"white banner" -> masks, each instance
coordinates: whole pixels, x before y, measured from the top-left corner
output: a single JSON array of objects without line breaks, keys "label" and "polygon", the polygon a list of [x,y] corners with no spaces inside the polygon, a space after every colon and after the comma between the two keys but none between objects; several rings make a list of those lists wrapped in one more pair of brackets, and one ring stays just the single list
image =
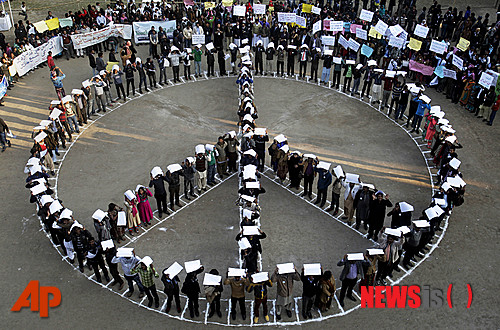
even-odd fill
[{"label": "white banner", "polygon": [[115,24],[104,28],[103,29],[86,33],[71,35],[71,38],[75,49],[80,49],[88,47],[102,42],[106,40],[111,36],[120,37],[124,39],[131,39],[132,35],[132,25]]},{"label": "white banner", "polygon": [[278,22],[287,23],[295,23],[296,18],[296,14],[294,13],[288,13],[278,12]]},{"label": "white banner", "polygon": [[335,37],[333,36],[323,36],[321,37],[322,41],[323,46],[324,45],[333,46],[335,43]]},{"label": "white banner", "polygon": [[307,18],[296,15],[295,20],[297,25],[302,27],[306,27],[306,19]]},{"label": "white banner", "polygon": [[368,40],[367,39],[368,34],[367,31],[361,28],[356,28],[356,37],[364,40]]},{"label": "white banner", "polygon": [[493,76],[490,75],[483,71],[480,77],[479,84],[487,89],[489,89],[493,81]]},{"label": "white banner", "polygon": [[441,42],[434,40],[432,40],[431,43],[429,50],[435,52],[439,54],[443,54],[447,49],[447,45],[445,42]]},{"label": "white banner", "polygon": [[388,25],[380,19],[375,26],[374,29],[382,35],[385,35],[387,28],[388,30]]},{"label": "white banner", "polygon": [[317,32],[322,30],[322,21],[321,20],[317,21],[317,22],[313,24],[313,34],[315,34]]},{"label": "white banner", "polygon": [[253,8],[254,12],[254,14],[259,15],[264,15],[266,11],[266,5],[264,4],[254,4]]},{"label": "white banner", "polygon": [[389,39],[389,46],[400,48],[403,48],[404,46],[405,40],[397,37],[391,36]]},{"label": "white banner", "polygon": [[192,37],[192,44],[194,45],[201,44],[205,44],[205,35],[203,34],[193,34]]},{"label": "white banner", "polygon": [[350,47],[353,51],[358,52],[358,51],[360,47],[360,43],[359,43],[353,39],[351,37],[348,41],[349,49]]},{"label": "white banner", "polygon": [[463,70],[463,59],[462,59],[458,56],[454,54],[453,55],[452,60],[452,64],[458,68],[459,70]]},{"label": "white banner", "polygon": [[154,26],[157,34],[160,27],[164,30],[169,38],[173,38],[173,33],[176,28],[176,23],[175,19],[170,21],[157,21],[135,22],[133,23],[134,37],[134,41],[136,44],[141,43],[149,43],[149,36],[148,34],[152,26]]},{"label": "white banner", "polygon": [[58,36],[51,39],[46,43],[36,48],[22,53],[14,59],[13,64],[19,76],[22,76],[32,69],[36,68],[39,65],[47,60],[48,52],[51,51],[53,56],[57,55],[63,51],[62,37]]},{"label": "white banner", "polygon": [[330,24],[330,31],[334,31],[332,32],[339,31],[343,31],[344,22],[342,21],[331,21]]},{"label": "white banner", "polygon": [[362,20],[369,22],[371,22],[373,18],[374,13],[370,11],[363,9],[362,10],[359,17]]}]

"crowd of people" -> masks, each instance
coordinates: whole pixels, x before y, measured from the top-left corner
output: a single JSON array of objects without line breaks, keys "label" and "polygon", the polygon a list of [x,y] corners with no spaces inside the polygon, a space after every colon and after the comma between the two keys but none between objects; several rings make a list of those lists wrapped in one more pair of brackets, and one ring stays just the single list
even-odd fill
[{"label": "crowd of people", "polygon": [[[132,298],[135,282],[139,290],[139,298],[147,294],[149,307],[160,305],[155,280],[159,275],[149,257],[138,258],[133,250],[117,245],[128,238],[124,234],[135,235],[139,226],[148,227],[154,217],[149,198],[154,196],[160,218],[181,206],[179,200],[181,176],[184,182],[184,196],[188,199],[207,190],[207,185],[213,185],[230,172],[239,173],[240,183],[238,204],[241,208],[241,231],[236,238],[240,247],[243,272],[236,274],[230,270],[223,282],[218,270],[212,269],[208,274],[215,276],[218,282],[201,288],[197,278],[204,270],[204,266],[188,270],[182,286],[179,277],[165,268],[161,276],[167,298],[166,313],[170,312],[172,301],[176,303],[177,313],[181,312],[179,293],[187,295],[190,318],[199,316],[199,295],[204,294],[210,305],[207,317],[221,316],[220,299],[224,284],[231,287],[231,318],[236,319],[236,306],[239,305],[242,319],[246,319],[245,295],[252,292],[255,300],[254,323],[259,321],[258,307],[262,305],[264,320],[269,321],[267,298],[268,289],[276,284],[276,318],[280,320],[284,311],[289,319],[292,315],[295,280],[302,282],[302,319],[312,318],[313,305],[324,313],[329,309],[336,290],[336,284],[332,270],[299,272],[296,268],[280,269],[281,265],[271,274],[264,272],[259,262],[262,251],[260,240],[267,236],[260,228],[259,198],[265,191],[258,180],[265,170],[266,154],[270,155],[271,168],[283,184],[288,179],[292,188],[299,189],[304,179],[304,199],[312,196],[314,180],[318,176],[316,204],[323,208],[332,185],[332,204],[327,210],[339,214],[341,189],[344,188],[344,220],[351,224],[356,213],[356,228],[363,224],[375,246],[360,254],[346,254],[337,264],[343,268],[339,278],[342,284],[339,297],[339,305],[344,308],[344,299],[357,300],[352,291],[355,285],[386,285],[385,279],[401,269],[399,264],[408,269],[419,257],[423,257],[436,232],[441,230],[441,221],[457,206],[462,203],[465,187],[456,150],[459,145],[453,130],[448,122],[437,122],[445,115],[438,106],[431,107],[421,87],[411,86],[418,113],[422,108],[427,121],[427,131],[433,124],[436,131],[428,136],[442,185],[435,193],[428,208],[420,214],[414,213],[413,207],[405,202],[392,204],[387,194],[371,185],[362,183],[359,176],[344,172],[339,165],[330,171],[331,164],[322,161],[314,155],[292,151],[284,134],[274,137],[270,146],[265,145],[270,140],[265,128],[256,126],[258,112],[254,97],[251,47],[244,41],[239,50],[239,73],[236,81],[239,87],[239,132],[229,132],[219,137],[216,145],[197,145],[194,157],[186,157],[182,163],[168,166],[165,172],[159,167],[153,168],[148,188],[154,188],[154,195],[147,187],[140,185],[125,192],[123,206],[110,202],[107,211],[97,210],[93,215],[95,236],[74,218],[71,211],[59,200],[52,197],[53,191],[47,180],[53,167],[59,144],[65,147],[65,133],[79,132],[79,119],[84,125],[86,116],[92,113],[86,98],[92,85],[98,89],[100,81],[106,81],[105,75],[100,75],[82,83],[82,90],[74,90],[49,106],[50,114],[34,131],[34,145],[25,169],[27,174],[26,185],[31,191],[30,201],[37,205],[39,215],[52,240],[72,262],[76,262],[83,273],[85,265],[94,270],[96,281],[102,282],[101,271],[106,280],[122,290],[126,280],[128,284],[127,296]],[[386,212],[391,218],[390,226],[385,227]],[[106,108],[106,96],[102,96],[103,112]],[[168,194],[163,183],[168,182]]]}]

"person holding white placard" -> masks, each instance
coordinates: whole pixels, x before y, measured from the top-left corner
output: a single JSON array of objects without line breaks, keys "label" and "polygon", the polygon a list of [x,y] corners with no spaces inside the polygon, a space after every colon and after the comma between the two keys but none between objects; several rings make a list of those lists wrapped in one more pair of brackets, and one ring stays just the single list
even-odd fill
[{"label": "person holding white placard", "polygon": [[201,190],[206,191],[207,189],[207,162],[205,152],[204,154],[204,146],[202,146],[203,150],[201,150],[197,151],[195,159],[195,166],[197,177],[197,184],[198,194],[201,194]]},{"label": "person holding white placard", "polygon": [[154,280],[155,276],[157,279],[159,276],[154,267],[150,258],[149,257],[150,264],[147,264],[145,259],[149,258],[147,257],[139,262],[131,271],[132,274],[138,273],[141,277],[141,281],[144,287],[144,290],[148,298],[148,307],[152,308],[153,302],[154,297],[154,302],[155,308],[159,308],[159,297],[156,288]]},{"label": "person holding white placard", "polygon": [[229,278],[227,271],[226,276],[224,281],[224,285],[230,285],[231,289],[231,312],[230,310],[232,320],[236,320],[236,305],[239,304],[241,314],[244,321],[246,318],[245,293],[246,286],[248,285],[249,281],[245,278],[237,276]]},{"label": "person holding white placard", "polygon": [[372,201],[372,196],[373,192],[371,192],[369,186],[363,185],[362,189],[358,189],[358,190],[354,198],[353,207],[356,211],[356,224],[355,229],[359,229],[361,222],[363,222],[365,230],[369,229],[368,228],[368,224],[369,206],[371,199]]},{"label": "person holding white placard", "polygon": [[238,140],[236,139],[236,135],[230,134],[225,134],[224,139],[227,144],[226,150],[226,154],[228,159],[228,173],[237,172],[237,168],[236,164],[238,159],[237,149],[240,144]]},{"label": "person holding white placard", "polygon": [[[78,224],[72,226],[70,237],[72,242],[74,250],[76,253],[79,265],[79,270],[83,273],[84,268],[83,267],[83,263],[87,255],[89,248],[89,242],[94,239],[88,230],[84,229],[82,225]],[[89,269],[92,269],[90,265],[89,263]]]},{"label": "person holding white placard", "polygon": [[392,269],[393,265],[399,257],[399,249],[403,244],[405,240],[401,235],[398,229],[395,231],[399,232],[399,236],[395,236],[390,234],[384,234],[385,228],[384,226],[378,234],[378,240],[382,240],[385,235],[385,239],[377,245],[384,251],[384,260],[378,262],[378,270],[375,279],[377,285],[386,285],[385,278],[388,276]]},{"label": "person holding white placard", "polygon": [[127,221],[129,233],[132,237],[133,236],[133,232],[137,233],[138,232],[138,228],[136,227],[140,226],[140,220],[139,213],[137,209],[137,203],[136,196],[131,192],[133,191],[129,190],[130,194],[126,194],[124,198],[124,204],[126,207],[127,217]]},{"label": "person holding white placard", "polygon": [[[175,211],[175,206],[182,207],[179,200],[180,186],[180,176],[183,176],[184,174],[182,170],[182,167],[176,164],[178,168],[174,170],[167,170],[166,175],[166,179],[169,184],[170,207],[171,210]],[[174,203],[175,200],[175,205]]]},{"label": "person holding white placard", "polygon": [[165,268],[162,273],[161,281],[164,285],[164,292],[167,296],[167,303],[165,311],[167,313],[169,313],[171,309],[172,300],[176,299],[175,300],[176,309],[178,313],[182,312],[179,293],[179,286],[180,280],[177,275],[173,276],[173,277],[166,273],[169,268]]},{"label": "person holding white placard", "polygon": [[[223,287],[221,283],[217,285],[204,285],[204,291],[207,301],[210,305],[209,307],[208,318],[211,318],[216,312],[220,319],[222,315],[220,308],[220,303],[221,295],[223,291]],[[215,275],[219,275],[219,273],[216,269],[212,269],[208,274]]]},{"label": "person holding white placard", "polygon": [[123,210],[123,208],[122,208],[117,205],[113,203],[109,203],[108,206],[107,214],[109,218],[110,226],[110,231],[111,237],[119,243],[123,240],[124,242],[125,240],[124,234],[125,228],[125,227],[120,225],[119,227],[118,224],[118,212],[124,211]]},{"label": "person holding white placard", "polygon": [[186,294],[188,301],[188,308],[190,313],[190,317],[194,319],[194,316],[199,317],[199,303],[198,301],[199,297],[199,293],[201,293],[199,283],[196,276],[204,271],[204,267],[202,266],[197,270],[193,271],[187,274],[181,290],[182,293]]},{"label": "person holding white placard", "polygon": [[295,74],[294,66],[295,62],[295,56],[297,55],[297,51],[296,46],[292,45],[288,45],[287,52],[287,76],[289,77],[293,77]]},{"label": "person holding white placard", "polygon": [[317,198],[314,204],[320,204],[318,207],[323,208],[326,202],[327,197],[327,193],[329,185],[332,183],[332,175],[329,171],[328,169],[321,168],[315,167],[315,172],[318,173],[317,192]]},{"label": "person holding white placard", "polygon": [[110,278],[106,267],[104,263],[102,246],[101,246],[100,242],[96,242],[94,238],[89,238],[89,248],[87,252],[87,263],[92,266],[94,270],[97,282],[102,283],[101,276],[99,269],[99,266],[102,271],[107,282],[110,282]]},{"label": "person holding white placard", "polygon": [[277,267],[271,277],[271,281],[275,283],[277,287],[276,308],[276,317],[278,321],[282,319],[281,318],[282,310],[285,309],[287,315],[290,319],[292,316],[292,306],[294,302],[293,295],[293,281],[300,281],[300,275],[296,269],[293,273],[281,274],[278,273],[278,269]]},{"label": "person holding white placard", "polygon": [[319,282],[321,275],[304,275],[304,267],[301,273],[301,280],[303,285],[302,300],[302,317],[305,319],[313,317],[311,311],[314,301],[314,300],[317,295],[319,291]]},{"label": "person holding white placard", "polygon": [[341,218],[348,221],[346,222],[350,225],[352,224],[352,220],[354,216],[354,210],[355,212],[354,203],[354,199],[358,191],[361,187],[360,185],[353,182],[346,182],[345,177],[341,182],[343,187],[345,188],[344,197],[344,216]]},{"label": "person holding white placard", "polygon": [[422,232],[419,227],[414,224],[410,232],[407,236],[406,242],[403,246],[405,252],[404,257],[402,263],[404,269],[408,270],[410,266],[410,261],[413,260],[415,261],[414,256],[418,251],[418,247],[420,243],[420,240],[422,236]]},{"label": "person holding white placard", "polygon": [[[305,154],[303,160],[300,164],[302,168],[304,181],[304,191],[301,196],[301,197],[305,197],[306,196],[310,199],[312,199],[312,187],[316,173],[314,169],[315,167],[318,163],[318,157],[314,158],[308,157]],[[315,155],[310,155],[313,156]]]},{"label": "person holding white placard", "polygon": [[347,298],[353,301],[356,301],[356,299],[352,294],[353,288],[357,282],[358,276],[363,279],[364,275],[364,267],[369,264],[365,255],[363,260],[349,260],[349,255],[345,254],[343,258],[337,263],[337,266],[343,266],[341,274],[339,278],[342,283],[341,290],[339,298],[339,302],[342,307],[344,307],[344,299],[347,292]]},{"label": "person holding white placard", "polygon": [[263,313],[264,317],[267,322],[269,321],[267,301],[268,288],[272,287],[272,282],[268,279],[262,282],[254,283],[253,281],[253,277],[251,277],[249,283],[247,287],[247,292],[251,293],[254,292],[254,324],[257,324],[260,316],[259,309],[262,304]]}]

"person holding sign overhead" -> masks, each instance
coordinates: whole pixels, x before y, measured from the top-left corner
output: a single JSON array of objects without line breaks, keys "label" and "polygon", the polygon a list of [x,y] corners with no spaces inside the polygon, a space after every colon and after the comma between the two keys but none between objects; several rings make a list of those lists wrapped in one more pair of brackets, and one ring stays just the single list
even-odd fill
[{"label": "person holding sign overhead", "polygon": [[339,300],[340,305],[344,308],[344,299],[347,292],[347,296],[351,301],[356,301],[356,297],[353,297],[352,292],[354,287],[357,282],[358,276],[363,279],[364,275],[364,266],[369,265],[369,261],[366,261],[367,257],[360,253],[353,253],[351,254],[345,254],[343,258],[337,263],[337,266],[342,266],[344,267],[339,278],[342,284]]},{"label": "person holding sign overhead", "polygon": [[300,275],[292,263],[286,264],[278,264],[274,272],[271,277],[271,281],[277,284],[276,311],[276,316],[277,320],[281,320],[282,309],[285,309],[287,315],[290,319],[292,316],[292,305],[294,301],[293,296],[293,281],[300,281]]},{"label": "person holding sign overhead", "polygon": [[[169,313],[171,308],[172,300],[175,298],[176,309],[178,313],[182,313],[179,294],[179,286],[180,280],[177,274],[173,274],[169,272],[171,267],[170,267],[163,270],[161,280],[164,285],[164,292],[167,296],[167,303],[165,311],[167,313]],[[182,270],[182,266],[178,265],[180,266],[180,270]]]},{"label": "person holding sign overhead", "polygon": [[236,305],[239,304],[242,317],[244,321],[246,318],[245,293],[245,289],[248,284],[248,280],[246,278],[239,276],[229,277],[229,269],[224,280],[224,285],[230,285],[231,289],[231,314],[232,320],[236,320]]},{"label": "person holding sign overhead", "polygon": [[144,288],[146,294],[148,298],[148,307],[152,307],[153,303],[153,296],[154,298],[155,309],[159,307],[159,298],[154,281],[154,277],[158,278],[159,276],[155,269],[153,265],[153,260],[147,256],[140,260],[140,261],[131,271],[132,274],[137,273],[140,275]]},{"label": "person holding sign overhead", "polygon": [[200,265],[198,269],[193,270],[190,268],[186,267],[187,274],[181,290],[182,293],[186,294],[188,301],[188,308],[190,312],[190,317],[194,318],[195,314],[198,318],[199,314],[199,304],[198,300],[200,291],[199,281],[198,283],[197,275],[204,271],[204,267]]},{"label": "person holding sign overhead", "polygon": [[247,292],[251,293],[253,290],[255,303],[254,312],[254,324],[257,324],[259,319],[259,308],[262,304],[264,317],[267,322],[269,321],[267,301],[267,294],[268,292],[267,287],[272,287],[272,283],[268,276],[268,272],[261,272],[252,275],[249,283],[247,288]]}]

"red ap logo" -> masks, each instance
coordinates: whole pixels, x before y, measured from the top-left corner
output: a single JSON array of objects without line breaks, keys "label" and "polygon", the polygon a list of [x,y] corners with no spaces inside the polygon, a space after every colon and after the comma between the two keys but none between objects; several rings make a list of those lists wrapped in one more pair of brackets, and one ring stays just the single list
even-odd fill
[{"label": "red ap logo", "polygon": [[[40,317],[48,317],[48,313],[49,307],[57,307],[61,302],[61,294],[60,290],[56,287],[50,286],[39,286],[39,281],[30,281],[30,282],[20,296],[10,311],[19,311],[25,307],[31,307],[31,311],[39,311]],[[49,300],[49,294],[52,294],[52,299]]]}]

